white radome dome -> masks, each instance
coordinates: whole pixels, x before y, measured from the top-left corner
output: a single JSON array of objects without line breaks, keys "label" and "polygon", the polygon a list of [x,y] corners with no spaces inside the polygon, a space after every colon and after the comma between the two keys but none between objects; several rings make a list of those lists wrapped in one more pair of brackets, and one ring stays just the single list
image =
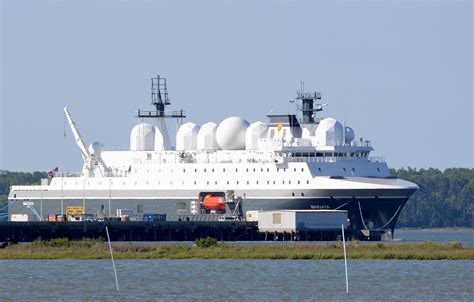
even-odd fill
[{"label": "white radome dome", "polygon": [[315,136],[316,144],[320,146],[335,146],[342,145],[343,139],[343,133],[344,129],[342,124],[336,120],[332,118],[326,118],[321,120],[315,132]]},{"label": "white radome dome", "polygon": [[347,144],[351,144],[351,143],[354,139],[355,138],[355,134],[354,130],[350,127],[345,126],[345,143]]},{"label": "white radome dome", "polygon": [[153,151],[154,149],[155,135],[155,131],[154,127],[150,124],[146,123],[140,123],[135,125],[132,130],[130,136],[130,151]]},{"label": "white radome dome", "polygon": [[88,150],[90,154],[97,158],[101,156],[100,155],[104,148],[104,145],[100,142],[94,142],[89,145]]},{"label": "white radome dome", "polygon": [[208,122],[208,123],[203,124],[200,129],[197,136],[197,149],[202,150],[214,150],[219,149],[219,147],[216,140],[216,133],[218,125],[217,124],[212,122]]},{"label": "white radome dome", "polygon": [[225,119],[221,122],[217,128],[216,133],[216,140],[220,148],[226,150],[245,150],[245,141],[246,131],[250,124],[244,119],[240,117],[234,116]]},{"label": "white radome dome", "polygon": [[182,151],[187,150],[196,150],[197,148],[197,138],[200,127],[193,123],[189,122],[180,126],[177,132],[176,139],[176,150]]},{"label": "white radome dome", "polygon": [[258,150],[259,148],[259,142],[260,138],[265,138],[267,134],[268,129],[268,125],[267,124],[260,121],[258,121],[253,123],[247,128],[246,133],[245,144],[245,148],[248,150]]}]

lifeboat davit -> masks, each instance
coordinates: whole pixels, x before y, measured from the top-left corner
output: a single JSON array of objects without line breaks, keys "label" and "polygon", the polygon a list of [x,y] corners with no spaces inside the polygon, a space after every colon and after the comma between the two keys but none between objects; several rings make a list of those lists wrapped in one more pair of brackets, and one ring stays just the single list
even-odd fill
[{"label": "lifeboat davit", "polygon": [[211,194],[207,194],[203,199],[202,205],[209,209],[214,210],[224,210],[226,209],[226,205],[223,197],[216,196]]}]

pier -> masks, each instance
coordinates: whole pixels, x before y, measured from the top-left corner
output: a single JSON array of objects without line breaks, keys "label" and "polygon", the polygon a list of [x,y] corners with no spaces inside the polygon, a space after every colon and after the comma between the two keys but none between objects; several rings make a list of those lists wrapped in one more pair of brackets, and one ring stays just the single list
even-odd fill
[{"label": "pier", "polygon": [[[138,222],[116,221],[90,222],[0,222],[0,242],[32,242],[36,240],[48,240],[62,238],[66,238],[70,240],[95,239],[103,239],[107,238],[105,226],[109,229],[111,241],[193,241],[200,238],[212,237],[220,241],[330,241],[341,240],[341,233],[333,230],[302,230],[295,232],[259,232],[257,222],[237,221],[166,221],[150,222],[142,221]],[[349,231],[345,234],[347,238],[363,240],[363,238],[355,238]],[[381,237],[377,236],[369,239],[379,241]]]}]

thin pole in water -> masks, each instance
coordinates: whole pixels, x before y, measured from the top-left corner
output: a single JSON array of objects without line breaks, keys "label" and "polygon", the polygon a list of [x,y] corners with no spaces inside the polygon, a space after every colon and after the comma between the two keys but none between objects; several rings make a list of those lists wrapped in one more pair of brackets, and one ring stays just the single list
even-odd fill
[{"label": "thin pole in water", "polygon": [[342,233],[343,245],[344,255],[345,269],[346,287],[346,293],[349,293],[348,277],[347,262],[346,248],[345,243],[344,225],[342,223],[341,227]]},{"label": "thin pole in water", "polygon": [[116,270],[114,260],[111,244],[108,228],[106,225],[106,232],[108,240],[109,247],[112,261],[114,272],[116,284],[116,288],[118,292],[119,291],[119,287],[118,282]]}]

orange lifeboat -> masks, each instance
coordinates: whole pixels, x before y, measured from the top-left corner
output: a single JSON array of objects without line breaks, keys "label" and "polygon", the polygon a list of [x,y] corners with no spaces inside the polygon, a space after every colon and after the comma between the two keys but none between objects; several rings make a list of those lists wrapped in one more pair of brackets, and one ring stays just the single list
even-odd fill
[{"label": "orange lifeboat", "polygon": [[209,209],[214,210],[224,210],[226,209],[226,205],[223,197],[215,196],[211,194],[207,194],[203,199],[202,205]]}]

